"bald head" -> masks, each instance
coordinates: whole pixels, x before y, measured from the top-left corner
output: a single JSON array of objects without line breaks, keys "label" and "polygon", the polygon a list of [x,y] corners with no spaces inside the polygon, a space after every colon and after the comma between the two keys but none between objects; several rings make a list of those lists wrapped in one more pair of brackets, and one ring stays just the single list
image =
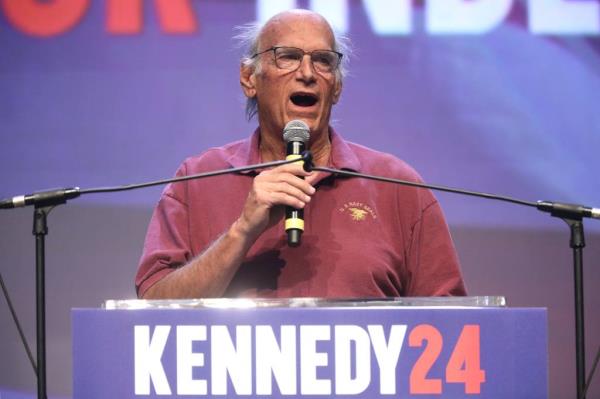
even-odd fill
[{"label": "bald head", "polygon": [[259,33],[257,43],[259,48],[267,48],[276,44],[275,42],[283,30],[298,30],[298,26],[312,26],[323,34],[325,39],[329,44],[331,49],[334,49],[336,42],[333,30],[327,20],[319,14],[310,10],[298,9],[293,9],[282,12],[270,18],[263,26]]}]

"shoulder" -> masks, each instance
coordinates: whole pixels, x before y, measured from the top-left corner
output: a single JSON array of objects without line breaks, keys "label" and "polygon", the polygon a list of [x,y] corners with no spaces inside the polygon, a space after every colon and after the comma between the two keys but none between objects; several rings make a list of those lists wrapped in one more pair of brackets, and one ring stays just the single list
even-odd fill
[{"label": "shoulder", "polygon": [[403,160],[391,154],[375,150],[360,144],[349,142],[346,143],[354,153],[360,162],[361,168],[360,172],[368,174],[372,174],[417,182],[422,182],[423,180],[417,171],[413,167]]},{"label": "shoulder", "polygon": [[244,139],[223,145],[223,146],[210,148],[196,155],[186,158],[182,163],[177,171],[177,175],[186,175],[227,168],[231,167],[235,163],[234,158],[239,157],[241,153],[246,152],[248,145],[248,139]]},{"label": "shoulder", "polygon": [[[210,148],[194,156],[190,156],[183,161],[178,168],[175,175],[177,177],[187,176],[230,168],[240,162],[245,162],[243,159],[248,156],[250,144],[248,139],[236,141],[219,147]],[[204,179],[197,179],[187,181],[183,183],[172,183],[166,186],[161,195],[171,197],[183,203],[188,196],[189,190],[201,186]]]},{"label": "shoulder", "polygon": [[[359,172],[371,175],[396,179],[416,183],[425,183],[421,176],[413,167],[403,160],[389,153],[375,150],[366,146],[350,142],[346,142],[349,150],[353,152],[354,156],[358,159],[360,166]],[[401,208],[407,212],[411,209],[407,204],[413,204],[415,209],[419,211],[419,214],[409,218],[411,220],[417,220],[421,218],[421,214],[437,202],[436,198],[432,192],[428,189],[399,184],[387,184],[384,186],[378,186],[394,191],[398,202],[405,205]]]}]

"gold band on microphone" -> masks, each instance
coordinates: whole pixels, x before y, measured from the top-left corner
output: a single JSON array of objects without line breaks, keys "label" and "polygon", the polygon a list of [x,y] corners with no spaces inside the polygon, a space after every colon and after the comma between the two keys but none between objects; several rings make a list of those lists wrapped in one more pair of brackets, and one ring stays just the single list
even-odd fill
[{"label": "gold band on microphone", "polygon": [[286,231],[290,229],[296,229],[304,231],[304,220],[295,218],[285,219],[285,229]]}]

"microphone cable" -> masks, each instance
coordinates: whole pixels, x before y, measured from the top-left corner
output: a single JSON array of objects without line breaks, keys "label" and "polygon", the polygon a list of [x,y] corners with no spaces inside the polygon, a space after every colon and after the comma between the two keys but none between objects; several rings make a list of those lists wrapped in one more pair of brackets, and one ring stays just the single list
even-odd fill
[{"label": "microphone cable", "polygon": [[0,285],[2,289],[3,293],[8,305],[11,315],[16,326],[21,340],[26,352],[34,372],[37,377],[38,371],[36,363],[34,359],[30,348],[27,341],[13,305],[9,294],[4,282],[1,272],[0,273]]},{"label": "microphone cable", "polygon": [[583,389],[583,393],[582,397],[585,398],[587,392],[591,384],[591,382],[597,366],[600,360],[600,346],[599,346],[595,356],[594,363],[591,370],[585,385]]}]

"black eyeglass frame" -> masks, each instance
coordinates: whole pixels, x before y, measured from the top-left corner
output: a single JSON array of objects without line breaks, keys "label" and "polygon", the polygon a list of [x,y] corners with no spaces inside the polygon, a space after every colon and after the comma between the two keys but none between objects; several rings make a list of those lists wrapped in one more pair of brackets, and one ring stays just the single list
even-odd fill
[{"label": "black eyeglass frame", "polygon": [[[310,57],[311,63],[313,67],[316,70],[320,72],[326,72],[333,73],[338,70],[342,60],[344,54],[334,50],[318,49],[310,51],[306,51],[300,48],[295,47],[291,46],[274,46],[254,54],[249,58],[253,59],[272,50],[275,63],[278,68],[291,71],[296,71],[300,66],[302,62],[301,59],[298,65],[295,69],[289,69],[280,67],[277,61],[277,57],[276,52],[279,49],[289,49],[298,50],[303,53],[303,57],[308,54]],[[331,71],[321,71],[314,66],[314,61],[312,55],[316,52],[327,52],[336,54],[338,56],[336,65],[332,67]]]}]

